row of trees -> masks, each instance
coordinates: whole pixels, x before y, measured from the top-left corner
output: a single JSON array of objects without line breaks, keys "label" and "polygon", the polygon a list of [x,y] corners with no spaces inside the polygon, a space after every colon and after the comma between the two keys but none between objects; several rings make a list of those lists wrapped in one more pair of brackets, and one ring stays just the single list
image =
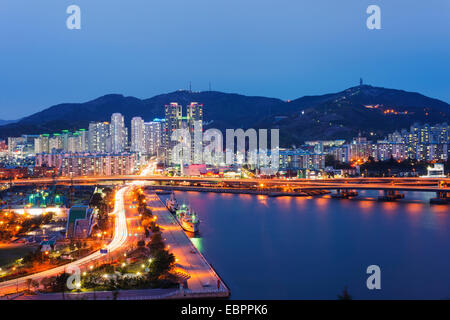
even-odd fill
[{"label": "row of trees", "polygon": [[137,206],[138,212],[141,217],[141,223],[145,231],[146,237],[149,237],[151,232],[152,233],[160,231],[160,227],[156,224],[155,219],[151,210],[146,203],[146,198],[144,193],[141,188],[134,188],[134,196],[137,202]]},{"label": "row of trees", "polygon": [[147,245],[150,255],[152,258],[152,262],[150,266],[149,276],[155,280],[160,278],[169,272],[173,268],[175,261],[174,255],[167,250],[162,235],[161,231],[155,220],[156,216],[153,216],[151,209],[147,206],[145,194],[141,188],[137,188],[133,191],[137,201],[138,211],[141,216],[141,221],[146,233],[147,238],[151,234],[151,239]]}]

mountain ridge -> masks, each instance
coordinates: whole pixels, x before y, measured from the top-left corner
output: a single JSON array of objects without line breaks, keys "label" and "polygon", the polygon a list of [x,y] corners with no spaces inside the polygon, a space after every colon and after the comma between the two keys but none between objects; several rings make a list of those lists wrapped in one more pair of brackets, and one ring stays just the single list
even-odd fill
[{"label": "mountain ridge", "polygon": [[204,120],[212,127],[222,130],[229,128],[280,128],[281,145],[288,146],[297,145],[308,139],[323,139],[350,138],[360,132],[378,138],[397,129],[408,128],[413,122],[419,122],[433,124],[441,122],[450,122],[450,105],[443,101],[425,96],[419,93],[366,85],[361,85],[346,89],[340,92],[306,96],[286,101],[279,99],[260,96],[248,96],[236,93],[227,93],[216,91],[195,92],[182,90],[161,94],[145,99],[119,94],[108,94],[83,103],[63,103],[52,106],[15,122],[0,126],[0,138],[25,134],[53,133],[65,129],[73,131],[82,128],[87,128],[90,121],[109,121],[112,113],[117,112],[124,114],[127,127],[133,116],[140,116],[146,121],[164,116],[164,105],[175,101],[184,106],[191,102],[198,102],[204,104]]}]

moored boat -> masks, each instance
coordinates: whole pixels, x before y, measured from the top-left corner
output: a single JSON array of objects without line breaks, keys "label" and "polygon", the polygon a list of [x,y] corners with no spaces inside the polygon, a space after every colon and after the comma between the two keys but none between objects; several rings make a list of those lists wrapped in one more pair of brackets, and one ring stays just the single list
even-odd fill
[{"label": "moored boat", "polygon": [[178,209],[178,203],[173,192],[172,190],[170,198],[166,200],[166,206],[168,210],[172,213],[176,213],[176,212]]},{"label": "moored boat", "polygon": [[200,220],[198,219],[197,214],[184,204],[176,211],[176,217],[182,228],[186,231],[194,233],[200,232],[199,231]]}]

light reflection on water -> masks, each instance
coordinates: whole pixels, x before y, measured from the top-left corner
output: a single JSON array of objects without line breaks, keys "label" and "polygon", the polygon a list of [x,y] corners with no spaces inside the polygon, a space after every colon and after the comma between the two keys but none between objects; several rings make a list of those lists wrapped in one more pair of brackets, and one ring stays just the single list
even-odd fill
[{"label": "light reflection on water", "polygon": [[[354,297],[363,299],[428,298],[445,299],[450,297],[450,234],[450,206],[432,206],[427,202],[434,194],[413,192],[405,193],[405,199],[395,202],[376,202],[379,192],[360,192],[358,199],[338,200],[325,196],[316,198],[310,197],[284,197],[274,198],[262,196],[185,192],[176,192],[176,198],[188,200],[201,218],[200,234],[191,240],[212,264],[231,289],[233,299],[335,299],[346,285]],[[372,264],[380,265],[382,272],[382,291],[369,291],[365,286],[366,276],[365,269]]]},{"label": "light reflection on water", "polygon": [[203,253],[203,239],[202,237],[194,236],[191,235],[190,238],[191,241],[200,253]]}]

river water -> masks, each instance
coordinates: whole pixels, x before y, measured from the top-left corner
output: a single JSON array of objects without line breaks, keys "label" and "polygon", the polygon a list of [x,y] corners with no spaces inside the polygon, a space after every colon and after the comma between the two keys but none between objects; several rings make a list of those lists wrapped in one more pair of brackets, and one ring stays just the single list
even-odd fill
[{"label": "river water", "polygon": [[[360,192],[358,199],[348,200],[338,200],[325,196],[317,198],[307,197],[290,197],[270,198],[265,196],[221,194],[192,192],[175,192],[179,202],[189,204],[198,214],[201,221],[200,233],[190,239],[213,266],[231,290],[231,299],[336,299],[346,286],[354,299],[450,299],[450,206],[428,205],[428,199],[436,195],[429,193],[406,193],[405,199],[398,202],[376,202],[377,192]],[[369,275],[365,272],[369,265],[378,265],[381,269],[381,290],[369,290],[365,284]]]}]

